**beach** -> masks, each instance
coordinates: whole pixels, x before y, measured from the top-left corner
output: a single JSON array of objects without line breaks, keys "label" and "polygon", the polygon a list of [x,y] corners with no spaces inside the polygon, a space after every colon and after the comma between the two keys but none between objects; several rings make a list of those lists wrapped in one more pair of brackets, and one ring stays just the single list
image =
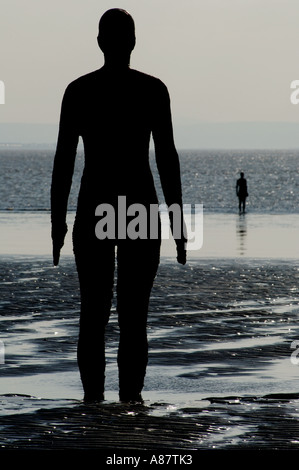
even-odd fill
[{"label": "beach", "polygon": [[[296,163],[298,159],[298,151],[210,151],[180,151],[184,201],[188,226],[196,243],[188,243],[188,263],[184,266],[177,264],[173,240],[169,235],[165,213],[161,213],[163,232],[160,265],[151,296],[148,319],[149,361],[141,405],[126,405],[119,402],[117,365],[118,329],[115,295],[106,334],[106,370],[105,401],[94,406],[84,404],[76,357],[80,307],[79,288],[72,248],[72,231],[84,159],[82,152],[78,153],[68,209],[68,231],[58,267],[53,267],[52,256],[49,197],[54,149],[33,149],[21,147],[1,151],[0,196],[0,402],[0,449],[12,459],[14,455],[33,453],[45,461],[45,452],[51,456],[62,451],[75,455],[80,452],[96,453],[104,465],[107,458],[119,455],[191,454],[194,460],[203,453],[213,463],[214,455],[236,461],[246,453],[258,460],[262,452],[266,452],[268,462],[273,453],[277,462],[277,452],[296,452],[299,445],[298,409],[299,399],[298,262],[299,219]],[[249,196],[245,214],[239,214],[235,189],[238,168],[245,168],[248,180]],[[164,203],[157,172],[153,164],[153,171],[159,202]],[[192,207],[197,204],[203,207],[203,217],[193,218]],[[146,455],[142,465],[150,465]]]},{"label": "beach", "polygon": [[[119,9],[107,1],[1,2],[0,147],[0,457],[1,466],[76,469],[187,467],[208,470],[220,467],[273,467],[283,469],[295,463],[299,448],[299,82],[297,56],[299,2],[292,1],[128,1]],[[187,226],[187,262],[180,229]],[[103,353],[105,345],[105,387],[102,395]],[[160,261],[158,257],[160,226],[162,230]],[[74,240],[80,285],[73,250]],[[181,204],[186,224],[181,224]]]},{"label": "beach", "polygon": [[101,450],[109,453],[114,450],[138,452],[163,450],[180,453],[219,450],[297,450],[299,443],[299,368],[296,351],[299,338],[298,311],[298,247],[299,217],[295,214],[203,214],[203,245],[200,250],[188,252],[188,265],[182,266],[176,263],[172,240],[163,240],[160,266],[151,297],[148,326],[150,354],[142,405],[119,404],[116,359],[118,340],[117,314],[113,303],[106,341],[107,365],[105,402],[97,405],[87,405],[82,402],[83,395],[76,360],[76,349],[80,303],[77,277],[70,240],[73,214],[69,214],[69,231],[59,267],[53,268],[51,256],[49,213],[14,213],[2,212],[0,216],[1,226],[1,339],[6,357],[0,365],[1,414],[0,419],[0,445],[3,450]]}]

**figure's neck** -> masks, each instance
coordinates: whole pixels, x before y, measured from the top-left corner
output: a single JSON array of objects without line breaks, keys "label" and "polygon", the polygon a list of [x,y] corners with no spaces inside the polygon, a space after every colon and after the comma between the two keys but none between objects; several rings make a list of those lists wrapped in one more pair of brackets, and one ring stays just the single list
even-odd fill
[{"label": "figure's neck", "polygon": [[126,70],[130,68],[130,56],[128,57],[113,57],[105,56],[105,61],[104,66],[106,69],[113,70],[121,71],[122,70]]}]

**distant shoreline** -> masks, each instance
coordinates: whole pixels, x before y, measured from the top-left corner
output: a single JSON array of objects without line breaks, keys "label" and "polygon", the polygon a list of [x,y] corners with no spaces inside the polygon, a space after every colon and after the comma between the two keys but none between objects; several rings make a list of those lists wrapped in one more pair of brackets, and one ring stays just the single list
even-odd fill
[{"label": "distant shoreline", "polygon": [[[299,122],[245,122],[204,122],[193,119],[174,117],[173,123],[175,140],[177,149],[242,149],[246,150],[255,149],[275,149],[279,150],[288,149],[299,149]],[[0,146],[8,144],[17,144],[38,146],[47,145],[55,145],[58,135],[58,123],[23,123],[0,123]]]}]

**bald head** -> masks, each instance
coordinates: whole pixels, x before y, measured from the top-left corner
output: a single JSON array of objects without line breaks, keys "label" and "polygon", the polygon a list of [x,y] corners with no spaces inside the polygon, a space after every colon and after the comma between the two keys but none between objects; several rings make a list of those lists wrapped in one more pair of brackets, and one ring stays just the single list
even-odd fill
[{"label": "bald head", "polygon": [[116,55],[130,55],[135,46],[136,39],[135,38],[135,27],[133,18],[124,10],[115,8],[109,10],[104,13],[99,22],[98,43],[105,56]]}]

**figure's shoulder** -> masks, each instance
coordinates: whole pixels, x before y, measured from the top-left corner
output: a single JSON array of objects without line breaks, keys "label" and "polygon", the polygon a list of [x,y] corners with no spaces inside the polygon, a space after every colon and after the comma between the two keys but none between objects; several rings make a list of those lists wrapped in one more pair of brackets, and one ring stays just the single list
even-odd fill
[{"label": "figure's shoulder", "polygon": [[[72,98],[76,96],[83,96],[91,91],[102,83],[111,82],[111,77],[103,67],[88,73],[77,78],[68,84],[65,91],[66,95]],[[152,75],[133,69],[129,69],[127,77],[123,76],[124,80],[129,79],[136,89],[139,89],[147,92],[150,96],[161,97],[161,99],[169,94],[166,86],[162,81],[162,80]]]},{"label": "figure's shoulder", "polygon": [[158,78],[154,76],[138,70],[129,68],[130,74],[136,78],[137,79],[145,81],[152,83],[157,83],[162,81]]},{"label": "figure's shoulder", "polygon": [[78,89],[90,86],[91,85],[96,81],[100,73],[100,69],[93,71],[83,75],[77,78],[70,82],[67,86],[66,91],[73,92],[74,90],[74,92],[78,91]]},{"label": "figure's shoulder", "polygon": [[138,81],[146,86],[151,87],[153,90],[158,91],[160,90],[162,92],[167,90],[167,88],[165,84],[164,84],[162,80],[154,76],[134,69],[130,69],[130,73],[132,76],[134,80]]}]

